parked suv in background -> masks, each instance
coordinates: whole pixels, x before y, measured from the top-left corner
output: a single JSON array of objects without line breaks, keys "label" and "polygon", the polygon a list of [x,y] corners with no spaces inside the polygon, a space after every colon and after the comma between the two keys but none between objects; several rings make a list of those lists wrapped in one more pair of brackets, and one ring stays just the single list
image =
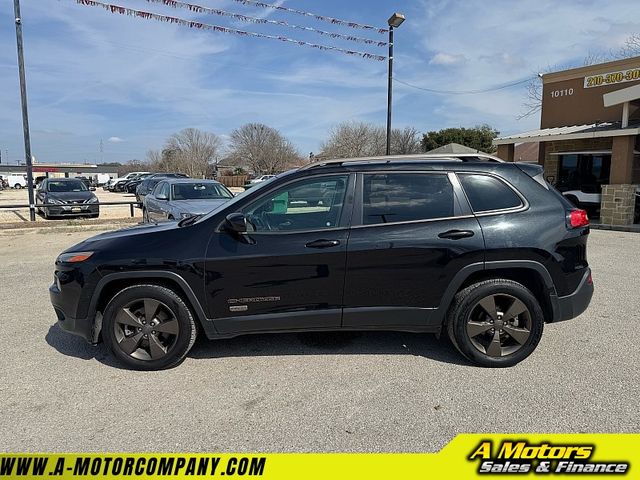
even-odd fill
[{"label": "parked suv in background", "polygon": [[137,202],[142,203],[146,195],[153,191],[156,185],[162,180],[166,178],[188,178],[188,176],[184,174],[178,173],[158,173],[150,176],[144,179],[138,186],[135,191],[136,197]]},{"label": "parked suv in background", "polygon": [[[486,368],[511,366],[531,355],[540,340],[545,322],[557,322],[578,316],[588,307],[594,289],[586,255],[588,220],[584,211],[575,208],[543,180],[541,166],[491,161],[439,160],[415,156],[359,159],[319,162],[281,175],[244,192],[206,215],[172,222],[139,226],[93,237],[66,250],[57,258],[50,296],[61,327],[94,343],[104,340],[117,358],[132,368],[153,370],[175,366],[186,356],[199,331],[211,340],[251,333],[344,330],[392,330],[448,334],[456,348],[469,360]],[[319,204],[314,196],[319,188],[325,193]],[[314,195],[305,200],[303,191]]]}]

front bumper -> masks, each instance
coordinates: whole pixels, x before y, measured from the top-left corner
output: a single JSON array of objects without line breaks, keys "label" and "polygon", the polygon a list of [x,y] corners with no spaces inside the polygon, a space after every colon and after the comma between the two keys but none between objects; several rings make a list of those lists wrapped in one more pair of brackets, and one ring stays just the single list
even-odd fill
[{"label": "front bumper", "polygon": [[64,330],[71,333],[82,337],[90,343],[96,343],[94,336],[94,322],[87,318],[76,318],[70,315],[75,311],[76,306],[74,301],[63,294],[54,282],[49,289],[50,299],[58,320],[58,326]]},{"label": "front bumper", "polygon": [[557,297],[554,312],[554,322],[557,322],[572,319],[582,314],[587,308],[593,295],[594,288],[591,276],[591,270],[587,269],[577,289],[572,294],[561,297]]},{"label": "front bumper", "polygon": [[48,216],[81,216],[92,215],[99,216],[99,205],[95,204],[79,204],[76,206],[55,206],[43,207],[45,210]]}]

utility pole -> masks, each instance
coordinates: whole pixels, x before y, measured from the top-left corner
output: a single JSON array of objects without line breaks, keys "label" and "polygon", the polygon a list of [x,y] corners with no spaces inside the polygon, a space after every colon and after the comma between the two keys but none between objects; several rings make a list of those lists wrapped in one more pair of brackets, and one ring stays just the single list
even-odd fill
[{"label": "utility pole", "polygon": [[30,138],[29,127],[27,101],[26,80],[23,50],[22,23],[19,0],[14,0],[14,6],[16,33],[17,49],[19,72],[22,112],[25,149],[25,155],[27,171],[27,177],[30,211],[30,220],[35,222],[34,188],[33,179],[33,171]]},{"label": "utility pole", "polygon": [[391,153],[392,118],[392,104],[393,82],[393,70],[394,48],[394,28],[398,28],[405,20],[405,16],[399,13],[395,13],[388,19],[389,31],[389,37],[388,44],[389,48],[388,63],[388,78],[387,101],[387,112],[386,135],[386,154],[388,157]]}]

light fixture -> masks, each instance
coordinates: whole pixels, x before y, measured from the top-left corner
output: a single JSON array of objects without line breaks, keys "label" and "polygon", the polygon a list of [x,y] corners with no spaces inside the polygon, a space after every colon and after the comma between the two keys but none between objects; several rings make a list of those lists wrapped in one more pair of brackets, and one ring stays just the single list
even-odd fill
[{"label": "light fixture", "polygon": [[402,14],[398,13],[394,13],[389,19],[388,21],[388,25],[395,28],[399,27],[405,20],[405,16]]}]

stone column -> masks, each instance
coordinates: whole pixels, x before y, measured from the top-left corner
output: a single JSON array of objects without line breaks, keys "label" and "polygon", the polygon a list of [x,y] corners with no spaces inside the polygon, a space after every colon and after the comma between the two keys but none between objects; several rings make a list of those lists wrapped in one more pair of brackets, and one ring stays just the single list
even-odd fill
[{"label": "stone column", "polygon": [[601,218],[602,223],[614,225],[633,225],[635,204],[635,186],[631,184],[632,180],[635,136],[619,136],[613,138],[610,177],[610,185],[602,185]]},{"label": "stone column", "polygon": [[625,184],[602,185],[601,218],[602,224],[619,225],[628,225],[633,224],[634,219],[635,197],[635,185]]}]

